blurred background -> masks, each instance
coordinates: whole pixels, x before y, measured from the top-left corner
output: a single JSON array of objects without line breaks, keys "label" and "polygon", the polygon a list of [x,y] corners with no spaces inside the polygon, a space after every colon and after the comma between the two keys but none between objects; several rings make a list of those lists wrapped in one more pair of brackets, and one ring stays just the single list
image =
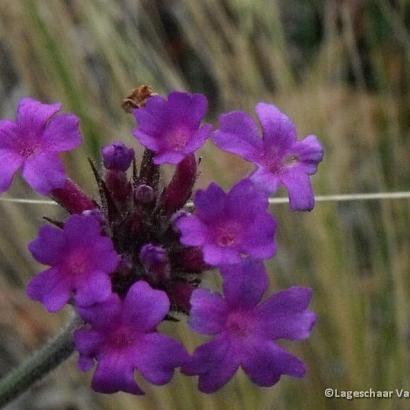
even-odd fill
[{"label": "blurred background", "polygon": [[[395,191],[410,189],[410,1],[404,0],[80,0],[0,0],[0,117],[13,117],[19,97],[29,95],[45,102],[63,101],[65,110],[79,114],[85,141],[82,148],[65,158],[69,174],[85,188],[96,192],[85,155],[98,159],[100,146],[118,137],[132,143],[131,132],[134,122],[120,107],[122,99],[138,84],[151,84],[159,94],[175,89],[206,93],[210,104],[209,121],[215,124],[218,113],[236,109],[252,110],[259,100],[275,103],[296,122],[300,136],[314,132],[325,146],[325,158],[313,180],[316,194]],[[120,393],[109,396],[95,394],[89,387],[90,375],[77,372],[74,356],[8,409],[35,410],[141,409],[170,410],[201,409],[205,410],[338,409],[408,409],[407,400],[330,400],[323,397],[326,386],[345,390],[410,388],[410,258],[409,199],[334,203],[318,203],[310,214],[289,213],[286,205],[272,205],[272,212],[279,221],[278,253],[269,264],[272,290],[297,284],[314,288],[313,308],[318,314],[318,321],[309,341],[283,344],[307,363],[308,372],[303,380],[284,377],[274,388],[256,388],[239,372],[227,386],[212,396],[197,392],[195,380],[177,374],[170,385],[155,388],[139,380],[148,394],[143,398]],[[32,261],[26,247],[42,223],[41,216],[59,216],[56,206],[0,203],[0,375],[5,374],[52,335],[66,319],[68,311],[49,316],[40,305],[26,299],[24,287],[30,277],[41,268]],[[214,179],[227,188],[251,169],[243,161],[218,150],[210,142],[202,150],[200,187]],[[192,336],[181,322],[173,332],[192,349],[202,338]],[[34,198],[34,194],[17,178],[8,196]],[[140,156],[140,147],[132,142]]]}]

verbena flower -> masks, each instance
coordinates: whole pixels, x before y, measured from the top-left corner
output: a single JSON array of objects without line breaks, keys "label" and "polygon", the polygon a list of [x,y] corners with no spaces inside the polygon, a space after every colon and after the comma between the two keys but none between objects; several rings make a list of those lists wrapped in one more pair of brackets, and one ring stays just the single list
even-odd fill
[{"label": "verbena flower", "polygon": [[40,194],[48,194],[53,188],[61,188],[64,184],[66,179],[63,166],[58,154],[64,151],[69,151],[80,145],[81,137],[78,118],[72,114],[57,114],[61,109],[61,104],[43,104],[30,98],[23,98],[19,104],[15,121],[0,120],[0,193],[8,189],[17,170],[22,167],[22,176],[31,187]]},{"label": "verbena flower", "polygon": [[221,115],[219,119],[219,129],[214,132],[211,138],[219,148],[238,155],[246,160],[254,163],[257,167],[250,177],[259,187],[270,193],[275,193],[280,185],[284,185],[288,191],[291,210],[311,210],[314,206],[314,197],[309,176],[316,172],[318,164],[323,158],[323,150],[315,135],[310,135],[298,142],[295,126],[289,118],[273,105],[265,103],[258,103],[255,108],[262,128],[262,138],[260,138],[258,127],[250,116],[244,112],[237,111]]},{"label": "verbena flower", "polygon": [[136,383],[134,377],[134,373],[137,369],[146,380],[154,384],[161,385],[169,382],[173,375],[175,368],[181,366],[188,358],[186,351],[180,343],[171,338],[156,332],[155,328],[162,321],[169,311],[170,305],[168,298],[164,292],[152,289],[146,282],[140,281],[131,286],[123,302],[117,295],[113,294],[108,301],[86,308],[80,308],[79,312],[82,318],[89,324],[89,328],[83,328],[76,331],[74,338],[76,347],[80,354],[79,367],[84,371],[89,370],[94,364],[94,360],[98,362],[92,381],[92,386],[95,391],[105,393],[111,393],[122,391],[138,394],[144,394]]},{"label": "verbena flower", "polygon": [[27,293],[32,299],[40,301],[51,313],[60,309],[70,300],[72,294],[76,303],[80,306],[90,305],[107,299],[111,293],[111,280],[109,274],[115,270],[119,262],[119,258],[113,247],[111,239],[101,234],[101,225],[94,216],[74,215],[67,220],[62,229],[51,226],[43,226],[40,230],[38,238],[29,244],[29,249],[36,260],[41,263],[50,266],[50,268],[36,275],[27,286]]},{"label": "verbena flower", "polygon": [[303,363],[280,347],[274,340],[281,339],[299,340],[307,338],[315,322],[315,314],[307,310],[311,297],[311,290],[306,288],[293,287],[272,295],[261,304],[261,299],[268,286],[267,276],[261,262],[245,261],[241,265],[224,267],[221,272],[224,279],[224,296],[202,289],[195,290],[192,295],[189,323],[192,329],[199,333],[213,336],[213,340],[197,348],[190,361],[183,366],[182,371],[189,375],[199,375],[199,389],[206,393],[212,393],[228,382],[240,366],[255,384],[262,386],[271,386],[280,380],[281,374],[300,378],[306,373]]},{"label": "verbena flower", "polygon": [[194,198],[195,209],[193,215],[181,216],[174,223],[181,233],[181,243],[192,246],[200,246],[203,251],[204,262],[216,266],[239,263],[242,255],[258,259],[264,259],[272,257],[275,252],[274,236],[276,227],[275,221],[268,211],[268,199],[266,194],[257,189],[251,181],[244,179],[237,184],[226,194],[217,184],[213,183],[205,190],[198,190]]},{"label": "verbena flower", "polygon": [[134,131],[134,135],[142,145],[155,153],[154,164],[161,164],[165,163],[176,164],[183,160],[185,157],[200,148],[208,137],[212,126],[206,124],[201,126],[201,121],[203,120],[207,110],[207,101],[205,96],[201,94],[191,94],[183,92],[173,92],[168,95],[168,100],[160,96],[153,96],[148,99],[145,106],[134,111],[134,115],[137,121],[138,125]]},{"label": "verbena flower", "polygon": [[[37,275],[28,283],[27,292],[32,299],[39,301],[52,313],[71,303],[84,321],[83,326],[75,332],[75,346],[79,353],[79,367],[85,371],[97,365],[91,382],[95,391],[106,393],[121,391],[144,394],[134,379],[136,370],[152,384],[164,384],[171,380],[175,368],[182,366],[186,374],[199,375],[199,389],[208,393],[222,387],[241,366],[256,384],[267,387],[276,383],[282,374],[300,377],[304,374],[304,364],[276,344],[277,339],[302,339],[308,337],[316,316],[307,309],[311,294],[309,289],[296,287],[277,293],[260,302],[269,284],[262,260],[272,257],[276,250],[275,240],[276,222],[269,211],[268,195],[284,184],[288,188],[291,209],[309,209],[314,205],[309,176],[314,173],[323,151],[314,135],[297,142],[295,128],[288,118],[273,106],[261,102],[256,109],[263,129],[263,138],[259,137],[257,126],[246,113],[234,112],[221,117],[221,126],[212,138],[222,148],[256,163],[257,167],[250,177],[240,181],[226,193],[215,183],[193,195],[194,209],[190,201],[197,178],[199,162],[194,153],[208,138],[212,126],[202,123],[207,109],[207,99],[202,95],[172,91],[166,98],[155,95],[149,87],[137,87],[124,102],[124,108],[135,115],[138,124],[133,134],[146,148],[138,167],[132,150],[119,141],[102,148],[102,167],[90,161],[100,198],[95,199],[85,193],[71,179],[66,178],[58,154],[76,147],[81,141],[77,118],[70,114],[58,114],[61,104],[46,105],[25,97],[19,104],[16,121],[0,121],[0,192],[8,188],[17,169],[22,166],[23,177],[38,192],[47,194],[71,215],[64,221],[48,220],[54,224],[42,227],[29,248],[35,260],[50,267]],[[213,340],[199,347],[191,358],[180,343],[158,332],[156,328],[163,321],[178,322],[182,314],[188,315],[191,327],[197,332],[213,336]],[[214,266],[219,267],[224,281],[224,296],[198,288],[205,272]],[[161,179],[160,163],[176,164],[173,176],[165,184]]]}]

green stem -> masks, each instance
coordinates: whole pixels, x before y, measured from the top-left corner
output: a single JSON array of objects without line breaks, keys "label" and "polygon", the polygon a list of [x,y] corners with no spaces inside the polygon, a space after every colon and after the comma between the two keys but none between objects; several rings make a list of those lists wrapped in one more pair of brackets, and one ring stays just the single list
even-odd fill
[{"label": "green stem", "polygon": [[78,317],[74,317],[62,331],[54,338],[28,359],[0,380],[0,408],[1,408],[16,398],[27,390],[36,382],[53,370],[73,353],[74,349],[72,334],[73,330],[81,323]]}]

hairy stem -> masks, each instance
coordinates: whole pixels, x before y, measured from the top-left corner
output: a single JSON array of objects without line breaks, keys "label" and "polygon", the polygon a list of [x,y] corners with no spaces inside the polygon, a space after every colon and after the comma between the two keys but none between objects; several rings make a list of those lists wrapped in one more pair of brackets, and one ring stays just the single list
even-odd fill
[{"label": "hairy stem", "polygon": [[27,390],[37,381],[41,379],[69,357],[73,352],[74,348],[73,343],[72,332],[80,323],[79,317],[74,317],[62,331],[54,338],[24,362],[0,380],[0,408],[1,408],[16,398]]}]

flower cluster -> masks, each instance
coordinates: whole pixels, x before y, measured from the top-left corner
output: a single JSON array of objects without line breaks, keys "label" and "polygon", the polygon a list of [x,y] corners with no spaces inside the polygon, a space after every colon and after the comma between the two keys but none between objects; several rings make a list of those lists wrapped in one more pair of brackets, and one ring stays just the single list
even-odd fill
[{"label": "flower cluster", "polygon": [[[315,322],[315,314],[307,310],[311,297],[311,289],[293,287],[263,298],[270,282],[263,262],[276,253],[275,233],[277,224],[269,210],[269,197],[282,185],[288,190],[291,210],[311,210],[315,201],[310,180],[324,154],[315,135],[297,141],[295,127],[288,117],[271,104],[259,103],[256,108],[262,131],[261,137],[256,123],[248,114],[238,111],[221,115],[215,128],[203,122],[207,109],[207,98],[199,93],[171,92],[166,98],[153,94],[145,87],[144,97],[138,101],[127,100],[127,106],[138,124],[132,134],[145,147],[140,165],[136,162],[134,149],[116,141],[102,149],[102,168],[90,161],[100,196],[95,200],[82,191],[65,173],[58,153],[76,148],[81,142],[78,118],[72,114],[59,114],[61,104],[44,104],[28,98],[21,99],[15,121],[0,121],[0,191],[7,190],[16,171],[21,168],[23,177],[36,192],[50,196],[69,213],[65,221],[50,220],[28,247],[34,258],[49,267],[33,277],[27,287],[27,295],[43,304],[48,311],[56,312],[68,304],[72,305],[83,322],[73,335],[81,370],[86,371],[96,366],[92,381],[93,390],[105,393],[123,391],[135,394],[144,394],[134,379],[136,370],[150,383],[160,385],[169,382],[177,367],[186,375],[199,376],[199,391],[211,393],[223,387],[241,367],[253,382],[261,386],[273,386],[283,374],[301,378],[305,372],[304,364],[277,344],[278,339],[300,340],[308,337]],[[222,149],[254,163],[257,168],[226,192],[214,182],[192,195],[197,176],[198,162],[194,154],[209,138]],[[158,327],[164,319],[178,323],[185,314],[192,331],[212,337],[190,355],[179,341],[163,334]],[[222,294],[200,287],[203,273],[208,270],[219,272],[223,280]],[[161,164],[174,164],[174,176],[164,185],[161,175]]]}]

